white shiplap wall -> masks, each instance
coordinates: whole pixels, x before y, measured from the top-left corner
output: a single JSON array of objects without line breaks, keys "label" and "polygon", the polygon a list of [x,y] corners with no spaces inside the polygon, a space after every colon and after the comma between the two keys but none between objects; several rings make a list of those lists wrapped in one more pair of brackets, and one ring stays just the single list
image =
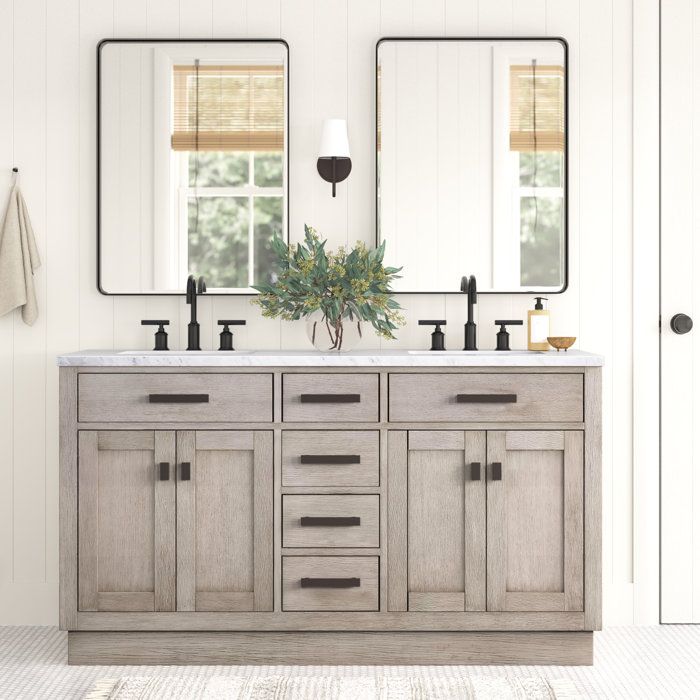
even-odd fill
[{"label": "white shiplap wall", "polygon": [[[291,85],[291,231],[298,236],[305,221],[314,225],[335,244],[374,239],[374,48],[378,37],[407,35],[564,36],[570,44],[570,290],[551,301],[553,333],[579,336],[579,347],[603,353],[607,359],[604,388],[604,565],[606,623],[632,622],[632,346],[632,56],[633,0],[147,0],[0,0],[0,189],[6,192],[10,168],[17,164],[43,259],[37,282],[41,317],[32,329],[23,325],[18,314],[0,318],[0,623],[47,624],[57,621],[57,482],[58,466],[56,353],[83,348],[146,348],[152,339],[138,324],[143,317],[171,318],[171,348],[185,343],[187,309],[182,298],[103,297],[95,284],[95,45],[103,37],[283,37],[290,45]],[[204,298],[200,303],[204,348],[215,347],[217,317],[246,317],[249,325],[238,335],[240,348],[307,348],[303,325],[262,320],[246,298]],[[332,115],[348,118],[354,170],[335,200],[314,170],[321,120]],[[446,316],[448,345],[460,347],[466,302],[458,296],[402,296],[408,322],[395,346],[423,347],[427,334],[415,324],[420,317]],[[532,300],[517,296],[482,296],[477,307],[481,348],[494,344],[496,316],[524,317]],[[524,329],[513,332],[513,346],[524,346]],[[381,345],[368,337],[366,347]]]}]

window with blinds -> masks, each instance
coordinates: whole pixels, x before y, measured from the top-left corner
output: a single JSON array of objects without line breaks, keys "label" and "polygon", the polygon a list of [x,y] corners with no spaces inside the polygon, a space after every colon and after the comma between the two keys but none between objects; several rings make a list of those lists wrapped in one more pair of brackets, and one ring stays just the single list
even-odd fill
[{"label": "window with blinds", "polygon": [[190,64],[173,66],[173,116],[172,149],[176,151],[282,151],[284,147],[284,67],[280,65],[236,65]]},{"label": "window with blinds", "polygon": [[564,129],[565,112],[564,68],[559,65],[530,65],[510,65],[510,150],[522,152],[535,151],[564,151],[565,139]]}]

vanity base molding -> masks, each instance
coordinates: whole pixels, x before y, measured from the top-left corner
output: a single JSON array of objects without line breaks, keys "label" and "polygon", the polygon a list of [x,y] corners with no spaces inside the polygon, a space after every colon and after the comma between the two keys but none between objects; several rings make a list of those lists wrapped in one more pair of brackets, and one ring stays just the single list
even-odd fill
[{"label": "vanity base molding", "polygon": [[363,665],[474,664],[592,665],[593,661],[593,632],[587,632],[313,632],[68,632],[68,663],[72,665],[202,665],[225,664]]}]

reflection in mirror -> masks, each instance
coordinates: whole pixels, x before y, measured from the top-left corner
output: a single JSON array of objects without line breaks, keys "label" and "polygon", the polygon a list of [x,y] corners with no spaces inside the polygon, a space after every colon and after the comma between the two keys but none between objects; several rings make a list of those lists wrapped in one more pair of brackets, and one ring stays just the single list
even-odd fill
[{"label": "reflection in mirror", "polygon": [[251,285],[274,280],[276,260],[270,245],[274,236],[287,240],[287,46],[279,41],[164,42],[106,41],[100,47],[100,111],[99,194],[100,288],[106,293],[183,293],[188,274],[205,277],[209,293],[252,293]]},{"label": "reflection in mirror", "polygon": [[476,274],[480,292],[562,292],[566,285],[566,46],[561,40],[389,39],[380,41],[377,51],[377,240],[386,242],[386,260],[389,265],[403,266],[403,278],[393,285],[397,292],[458,292],[462,275]]}]

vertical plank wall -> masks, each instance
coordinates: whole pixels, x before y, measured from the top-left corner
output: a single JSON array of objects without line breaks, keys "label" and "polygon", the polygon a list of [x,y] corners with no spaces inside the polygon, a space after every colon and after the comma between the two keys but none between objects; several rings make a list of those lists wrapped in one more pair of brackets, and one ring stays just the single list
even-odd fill
[{"label": "vertical plank wall", "polygon": [[[95,44],[104,37],[283,37],[290,45],[291,85],[290,146],[291,234],[299,238],[304,221],[314,225],[335,245],[374,240],[374,48],[380,36],[552,35],[565,37],[570,44],[570,290],[551,300],[553,333],[579,336],[579,346],[606,355],[604,390],[604,492],[606,624],[632,622],[632,229],[632,0],[198,0],[0,0],[0,189],[6,194],[12,165],[17,165],[44,262],[36,277],[41,316],[33,328],[25,327],[16,313],[0,320],[0,624],[54,624],[57,619],[57,353],[82,348],[118,349],[148,347],[152,336],[138,324],[143,317],[171,318],[171,347],[184,346],[187,309],[181,297],[101,297],[95,285]],[[204,348],[216,347],[218,317],[246,318],[249,324],[237,334],[239,348],[308,348],[303,325],[262,319],[247,298],[216,298],[200,301]],[[419,317],[447,317],[447,344],[460,348],[466,312],[464,299],[458,296],[402,296],[407,322],[394,345],[401,348],[425,346],[428,335],[416,326]],[[315,160],[322,119],[335,116],[348,118],[354,171],[332,200],[329,186],[316,175]],[[521,296],[483,296],[478,303],[479,344],[486,349],[495,343],[495,317],[524,318],[532,300]],[[513,330],[513,347],[524,347],[525,329]],[[364,347],[389,347],[369,336]],[[470,273],[469,259],[464,260],[464,274]]]}]

